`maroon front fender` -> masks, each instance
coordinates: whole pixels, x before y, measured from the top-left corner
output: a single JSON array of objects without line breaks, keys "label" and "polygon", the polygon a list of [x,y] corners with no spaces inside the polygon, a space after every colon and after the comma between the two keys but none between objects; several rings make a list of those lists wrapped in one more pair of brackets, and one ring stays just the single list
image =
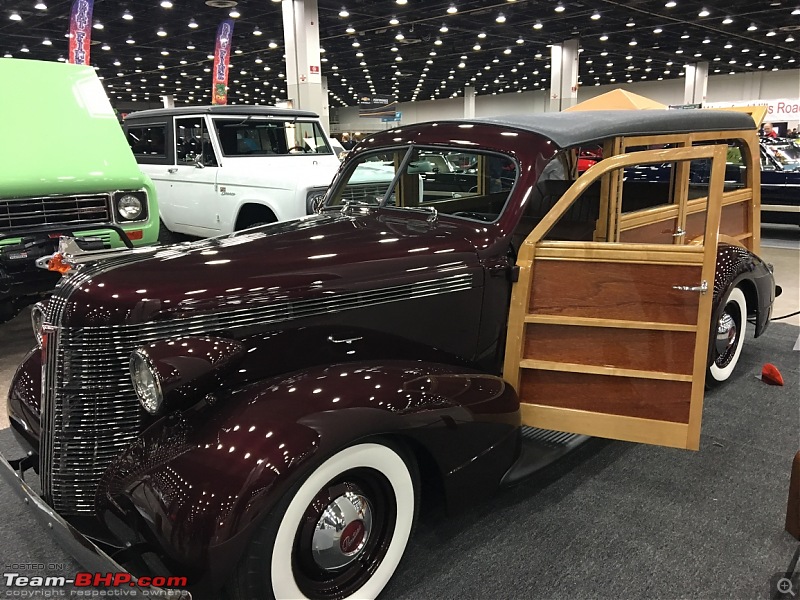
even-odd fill
[{"label": "maroon front fender", "polygon": [[[170,570],[205,586],[217,587],[224,582],[246,547],[253,529],[283,494],[318,463],[338,449],[364,438],[382,434],[407,436],[425,448],[443,477],[453,473],[507,439],[519,425],[519,404],[514,390],[499,378],[450,366],[401,361],[381,365],[364,363],[318,367],[254,384],[221,398],[216,405],[165,417],[146,430],[132,447],[110,467],[99,488],[99,509],[137,523],[138,533],[161,549]],[[473,479],[477,488],[496,484],[514,459],[507,451],[490,473]]]}]

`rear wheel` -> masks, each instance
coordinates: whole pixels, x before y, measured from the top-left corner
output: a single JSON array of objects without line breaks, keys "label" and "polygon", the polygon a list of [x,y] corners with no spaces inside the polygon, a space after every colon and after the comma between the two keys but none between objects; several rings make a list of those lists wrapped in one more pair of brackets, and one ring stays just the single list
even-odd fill
[{"label": "rear wheel", "polygon": [[418,488],[415,464],[392,446],[381,443],[362,443],[342,450],[325,461],[294,487],[261,525],[240,563],[230,587],[232,597],[237,600],[257,598],[313,598],[318,599],[375,598],[390,580],[400,562],[410,537],[418,506]]},{"label": "rear wheel", "polygon": [[159,227],[158,240],[160,244],[165,245],[169,245],[178,243],[183,241],[179,235],[173,232],[167,228],[163,221],[160,218],[159,223]]},{"label": "rear wheel", "polygon": [[710,388],[727,381],[733,373],[739,360],[744,343],[745,331],[747,320],[747,307],[745,295],[738,286],[730,291],[711,336],[711,362],[707,371],[706,383]]}]

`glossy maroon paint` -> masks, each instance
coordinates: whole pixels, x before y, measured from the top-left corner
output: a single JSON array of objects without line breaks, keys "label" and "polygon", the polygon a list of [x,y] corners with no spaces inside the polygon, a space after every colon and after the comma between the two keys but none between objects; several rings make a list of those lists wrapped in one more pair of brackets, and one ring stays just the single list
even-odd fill
[{"label": "glossy maroon paint", "polygon": [[[519,403],[513,389],[497,377],[449,366],[407,361],[360,362],[312,368],[287,376],[271,378],[219,397],[216,403],[161,419],[143,433],[134,445],[111,466],[98,491],[98,512],[110,511],[126,523],[134,522],[165,552],[166,563],[174,573],[189,576],[200,590],[222,584],[244,549],[252,529],[290,486],[335,450],[378,433],[403,440],[445,479],[452,475],[474,495],[477,490],[494,491],[518,450]],[[450,493],[463,496],[467,489],[451,488]]]}]

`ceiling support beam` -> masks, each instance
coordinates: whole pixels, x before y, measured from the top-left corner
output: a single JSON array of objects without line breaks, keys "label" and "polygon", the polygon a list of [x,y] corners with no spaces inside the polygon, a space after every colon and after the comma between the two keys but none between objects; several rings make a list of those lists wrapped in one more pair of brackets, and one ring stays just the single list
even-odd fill
[{"label": "ceiling support beam", "polygon": [[577,104],[579,56],[579,41],[576,37],[558,44],[553,44],[551,48],[551,63],[550,112],[558,112]]},{"label": "ceiling support beam", "polygon": [[329,110],[327,92],[323,87],[321,72],[318,8],[317,0],[282,0],[282,9],[285,51],[286,55],[286,74],[287,96],[294,108],[314,112],[319,115],[324,129],[329,133]]},{"label": "ceiling support beam", "polygon": [[710,64],[706,61],[696,63],[686,64],[684,68],[685,72],[685,83],[684,104],[702,104],[706,102],[707,96],[708,70]]}]

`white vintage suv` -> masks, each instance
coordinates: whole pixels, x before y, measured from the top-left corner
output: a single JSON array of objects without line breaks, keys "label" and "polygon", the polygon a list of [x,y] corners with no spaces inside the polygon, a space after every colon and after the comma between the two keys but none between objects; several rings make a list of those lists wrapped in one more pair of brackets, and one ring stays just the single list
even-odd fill
[{"label": "white vintage suv", "polygon": [[255,225],[297,218],[310,213],[313,198],[324,194],[339,166],[340,162],[316,115],[310,112],[255,106],[204,106],[148,110],[127,114],[124,123],[125,133],[141,169],[151,177],[157,189],[160,203],[161,229],[159,239],[165,243],[178,241],[176,234],[207,237],[238,231]]}]

